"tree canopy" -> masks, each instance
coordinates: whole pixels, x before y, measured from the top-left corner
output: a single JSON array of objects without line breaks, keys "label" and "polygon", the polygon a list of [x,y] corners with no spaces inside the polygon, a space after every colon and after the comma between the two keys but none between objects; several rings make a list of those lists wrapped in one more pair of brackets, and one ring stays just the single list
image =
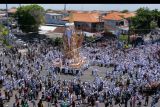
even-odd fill
[{"label": "tree canopy", "polygon": [[4,28],[6,27],[0,24],[0,36],[4,36],[8,35],[9,31],[7,28]]},{"label": "tree canopy", "polygon": [[6,37],[9,33],[9,31],[4,25],[0,24],[0,41],[4,42],[2,43],[8,45],[9,45],[6,39]]},{"label": "tree canopy", "polygon": [[22,6],[18,8],[16,13],[15,17],[19,19],[17,19],[18,21],[18,25],[19,23],[20,28],[22,31],[27,33],[30,32],[38,32],[38,29],[40,25],[44,23],[44,12],[45,14],[44,8],[38,5],[34,4],[32,5]]},{"label": "tree canopy", "polygon": [[125,13],[130,12],[126,9],[121,11],[123,13]]},{"label": "tree canopy", "polygon": [[137,33],[141,32],[146,33],[150,32],[150,30],[155,28],[159,26],[158,23],[159,20],[160,22],[160,11],[156,10],[158,9],[151,10],[148,8],[140,8],[136,11],[137,13],[137,15],[136,16],[131,18],[132,22],[131,26],[130,27],[133,31],[134,29],[136,33]]},{"label": "tree canopy", "polygon": [[46,12],[51,11],[53,10],[51,9],[47,9]]},{"label": "tree canopy", "polygon": [[55,46],[59,46],[63,44],[63,42],[62,38],[56,37],[58,38],[55,38],[54,42]]}]

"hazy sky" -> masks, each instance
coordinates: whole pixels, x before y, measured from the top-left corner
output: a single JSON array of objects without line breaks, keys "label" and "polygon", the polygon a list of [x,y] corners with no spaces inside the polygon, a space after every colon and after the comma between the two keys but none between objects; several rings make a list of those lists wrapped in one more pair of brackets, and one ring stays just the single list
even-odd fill
[{"label": "hazy sky", "polygon": [[[131,11],[133,11],[141,7],[147,7],[151,9],[156,9],[160,10],[160,4],[67,4],[66,6],[68,10],[122,10],[127,9]],[[38,4],[42,6],[46,9],[56,9],[60,10],[64,9],[64,4]],[[14,6],[14,7],[18,7],[20,5],[18,4],[8,4],[8,8],[10,8]],[[5,5],[6,4],[0,4],[0,8],[4,8],[2,9],[6,8]],[[27,5],[25,4],[20,4],[23,5]]]}]

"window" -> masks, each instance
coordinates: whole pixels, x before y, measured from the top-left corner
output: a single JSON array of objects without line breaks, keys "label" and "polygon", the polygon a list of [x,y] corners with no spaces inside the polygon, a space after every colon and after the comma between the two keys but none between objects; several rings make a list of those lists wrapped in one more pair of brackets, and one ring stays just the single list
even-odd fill
[{"label": "window", "polygon": [[119,26],[119,22],[116,22],[116,26]]},{"label": "window", "polygon": [[81,26],[79,23],[75,23],[75,27],[79,29]]},{"label": "window", "polygon": [[96,23],[95,25],[93,22],[92,27],[96,28]]},{"label": "window", "polygon": [[78,29],[80,29],[80,25],[78,25]]},{"label": "window", "polygon": [[56,16],[56,19],[59,19],[59,16]]},{"label": "window", "polygon": [[53,17],[52,15],[52,19],[55,19],[54,15]]},{"label": "window", "polygon": [[62,16],[59,16],[58,19],[60,20]]},{"label": "window", "polygon": [[86,26],[84,27],[88,27],[87,23],[83,24]]},{"label": "window", "polygon": [[53,16],[55,17],[56,20],[57,18],[57,16]]},{"label": "window", "polygon": [[120,24],[122,27],[124,25],[124,21],[121,21]]}]

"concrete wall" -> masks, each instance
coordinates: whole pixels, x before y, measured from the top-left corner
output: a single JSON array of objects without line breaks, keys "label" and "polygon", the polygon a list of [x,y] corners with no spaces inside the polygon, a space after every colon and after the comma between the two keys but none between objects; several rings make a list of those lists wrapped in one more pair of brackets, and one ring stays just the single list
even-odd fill
[{"label": "concrete wall", "polygon": [[73,22],[75,23],[75,27],[81,29],[82,29],[87,32],[93,32],[91,33],[96,32],[103,30],[104,28],[104,23],[91,23],[87,22],[89,23],[85,22]]},{"label": "concrete wall", "polygon": [[104,25],[108,25],[114,27],[115,27],[117,22],[118,22],[120,21],[110,20],[105,20],[104,23]]},{"label": "concrete wall", "polygon": [[83,22],[73,22],[75,23],[75,27],[81,29],[85,30],[83,31],[91,32],[91,27],[92,27],[91,23]]},{"label": "concrete wall", "polygon": [[112,20],[105,20],[104,22],[104,26],[107,26],[108,25],[114,28],[116,30],[110,30],[110,32],[114,33],[112,34],[117,34],[117,32],[125,32],[120,28],[121,27],[116,24],[119,24],[117,23],[124,22],[124,25],[121,26],[129,26],[128,20],[124,19],[120,21]]},{"label": "concrete wall", "polygon": [[124,19],[120,21],[112,20],[106,20],[104,21],[104,25],[109,25],[113,27],[114,27],[118,26],[115,24],[122,22],[124,22],[124,26],[129,26],[128,20]]}]

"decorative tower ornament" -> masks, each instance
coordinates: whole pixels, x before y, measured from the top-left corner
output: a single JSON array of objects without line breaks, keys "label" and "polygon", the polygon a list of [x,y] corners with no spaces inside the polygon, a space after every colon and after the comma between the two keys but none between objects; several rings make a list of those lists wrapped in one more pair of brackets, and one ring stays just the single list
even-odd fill
[{"label": "decorative tower ornament", "polygon": [[[76,30],[75,26],[74,25],[74,18],[72,12],[69,16],[69,23],[66,23],[65,26],[65,31],[63,37],[63,43],[64,49],[63,54],[64,52],[64,58],[62,59],[67,60],[69,60],[68,66],[76,68],[81,66],[83,61],[82,62],[82,58],[79,57],[81,57],[79,53],[80,53],[79,50],[82,45],[84,35],[83,37],[83,35],[82,31],[80,31]],[[67,61],[62,61],[65,62]]]}]

